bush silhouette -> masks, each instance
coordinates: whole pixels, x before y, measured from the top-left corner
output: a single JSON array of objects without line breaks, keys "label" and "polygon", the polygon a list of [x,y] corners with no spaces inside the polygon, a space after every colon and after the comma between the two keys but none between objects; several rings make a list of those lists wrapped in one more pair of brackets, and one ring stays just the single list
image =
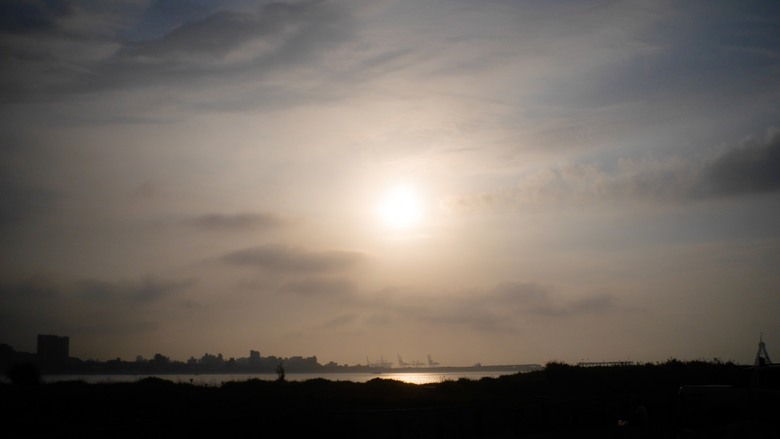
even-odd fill
[{"label": "bush silhouette", "polygon": [[7,375],[13,385],[32,386],[40,384],[41,373],[37,366],[31,363],[20,363],[12,365],[8,371]]}]

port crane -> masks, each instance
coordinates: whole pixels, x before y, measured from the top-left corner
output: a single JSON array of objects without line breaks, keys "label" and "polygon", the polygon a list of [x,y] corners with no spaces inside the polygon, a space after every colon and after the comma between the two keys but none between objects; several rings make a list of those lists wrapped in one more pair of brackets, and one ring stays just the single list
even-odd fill
[{"label": "port crane", "polygon": [[367,357],[366,360],[368,367],[378,368],[382,369],[386,369],[391,368],[393,363],[388,361],[383,360],[385,359],[381,355],[379,362],[373,363]]},{"label": "port crane", "polygon": [[410,363],[404,362],[400,354],[396,356],[398,357],[398,361],[399,367],[419,367],[423,365],[423,363],[417,360],[414,360]]}]

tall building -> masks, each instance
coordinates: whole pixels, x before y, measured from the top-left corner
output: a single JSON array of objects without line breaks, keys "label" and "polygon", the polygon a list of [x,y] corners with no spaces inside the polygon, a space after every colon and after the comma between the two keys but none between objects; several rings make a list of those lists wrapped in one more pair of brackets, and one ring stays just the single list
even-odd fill
[{"label": "tall building", "polygon": [[37,340],[37,357],[41,366],[45,368],[57,368],[64,367],[67,363],[69,356],[69,337],[53,335],[38,335]]}]

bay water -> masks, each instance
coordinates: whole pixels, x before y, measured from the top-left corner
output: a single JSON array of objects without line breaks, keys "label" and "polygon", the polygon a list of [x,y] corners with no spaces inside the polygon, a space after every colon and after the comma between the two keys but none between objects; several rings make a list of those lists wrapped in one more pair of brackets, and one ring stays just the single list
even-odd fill
[{"label": "bay water", "polygon": [[[389,371],[380,373],[288,373],[284,376],[287,381],[304,381],[314,379],[324,379],[332,381],[348,381],[360,383],[369,381],[376,378],[394,380],[415,384],[429,384],[462,379],[477,380],[484,378],[496,378],[503,375],[512,375],[518,371],[491,371],[429,372],[393,372]],[[155,377],[179,383],[187,383],[205,386],[219,386],[228,382],[239,382],[254,379],[273,381],[277,379],[276,373],[238,373],[234,374],[223,373],[219,374],[170,374],[148,375],[122,374],[57,375],[42,375],[42,381],[46,383],[69,381],[82,381],[88,383],[106,383],[135,382],[150,377]]]}]

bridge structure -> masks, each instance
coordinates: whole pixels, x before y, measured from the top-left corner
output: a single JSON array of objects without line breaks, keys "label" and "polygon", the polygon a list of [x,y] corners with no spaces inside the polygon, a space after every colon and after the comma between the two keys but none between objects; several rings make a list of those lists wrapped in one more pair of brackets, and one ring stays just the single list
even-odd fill
[{"label": "bridge structure", "polygon": [[632,361],[603,361],[601,362],[581,362],[577,363],[577,366],[586,367],[614,366],[628,366],[636,364]]},{"label": "bridge structure", "polygon": [[754,366],[761,366],[765,365],[772,364],[771,360],[767,351],[765,343],[763,341],[763,334],[761,334],[758,346],[758,350],[754,362]]}]

